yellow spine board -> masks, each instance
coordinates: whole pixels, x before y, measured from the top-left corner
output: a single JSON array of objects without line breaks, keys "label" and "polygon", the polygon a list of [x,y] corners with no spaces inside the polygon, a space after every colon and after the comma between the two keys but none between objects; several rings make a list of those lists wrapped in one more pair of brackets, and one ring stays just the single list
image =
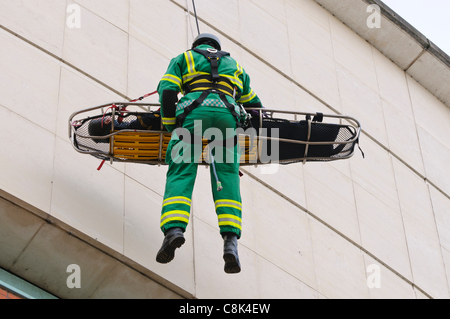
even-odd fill
[{"label": "yellow spine board", "polygon": [[[244,152],[241,154],[240,163],[257,163],[258,155],[258,139],[255,139],[251,150],[250,147],[251,145],[250,140],[250,136],[240,135],[239,138],[239,143],[240,147],[244,149]],[[202,155],[200,159],[204,163],[208,157],[209,159],[209,153],[206,147],[208,143],[208,140],[204,139],[202,140],[203,146],[203,151]],[[241,146],[244,145],[244,147]]]},{"label": "yellow spine board", "polygon": [[[161,138],[159,133],[124,132],[113,136],[111,143],[113,147],[112,154],[115,158],[122,159],[143,160],[141,161],[155,160],[155,161],[159,160],[160,151],[161,149],[161,159],[165,160],[167,150],[171,137],[170,133],[163,134],[162,143],[162,147],[160,147]],[[257,163],[258,155],[258,141],[256,138],[253,144],[252,149],[250,149],[250,136],[240,135],[239,138],[239,144],[241,148],[244,144],[244,151],[241,156],[240,161],[242,163]],[[209,144],[207,139],[202,139],[203,149],[200,159],[201,162],[206,162],[209,156],[208,149],[205,147]]]},{"label": "yellow spine board", "polygon": [[[123,132],[113,136],[113,148],[112,153],[115,158],[124,159],[143,160],[141,161],[152,160],[158,160],[160,151],[160,134],[158,133]],[[164,160],[170,138],[170,134],[163,134],[163,143],[161,151]]]}]

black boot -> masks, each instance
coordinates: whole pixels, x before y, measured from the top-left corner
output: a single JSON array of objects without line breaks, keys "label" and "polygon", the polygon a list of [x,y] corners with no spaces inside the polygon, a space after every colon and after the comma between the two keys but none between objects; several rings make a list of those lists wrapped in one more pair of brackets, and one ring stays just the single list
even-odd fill
[{"label": "black boot", "polygon": [[165,233],[165,237],[161,248],[158,252],[156,258],[156,262],[164,264],[168,263],[174,259],[175,251],[176,248],[180,248],[185,242],[185,237],[184,239],[182,228],[171,228]]},{"label": "black boot", "polygon": [[223,258],[225,262],[225,266],[224,269],[226,273],[231,274],[239,273],[241,270],[241,266],[239,261],[238,252],[238,247],[237,249],[238,244],[237,235],[232,233],[228,233],[223,235],[224,243],[224,253]]}]

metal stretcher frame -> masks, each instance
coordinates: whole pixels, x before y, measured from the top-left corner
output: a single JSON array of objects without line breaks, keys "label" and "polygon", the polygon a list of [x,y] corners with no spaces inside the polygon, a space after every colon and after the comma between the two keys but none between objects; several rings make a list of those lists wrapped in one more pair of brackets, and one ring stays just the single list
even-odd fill
[{"label": "metal stretcher frame", "polygon": [[[114,121],[112,121],[112,133],[107,135],[97,136],[87,136],[79,134],[75,128],[81,121],[91,118],[93,116],[81,119],[74,119],[78,116],[92,111],[99,110],[101,115],[110,116],[113,118],[120,112],[126,113],[130,112],[135,113],[148,113],[154,111],[160,108],[160,104],[156,103],[128,102],[113,102],[84,109],[73,113],[69,118],[69,123],[68,132],[73,148],[78,152],[84,154],[92,155],[96,157],[113,163],[114,161],[155,165],[166,165],[162,155],[162,147],[164,135],[168,136],[172,134],[164,129],[162,124],[159,130],[145,130],[125,129],[114,132]],[[241,162],[240,166],[253,166],[276,163],[285,164],[300,162],[306,163],[308,161],[331,161],[347,159],[353,156],[356,142],[358,143],[361,131],[361,126],[358,120],[349,116],[333,114],[323,114],[323,119],[330,118],[339,119],[342,125],[345,120],[345,125],[354,130],[354,136],[351,140],[339,141],[313,142],[309,140],[311,132],[311,125],[312,121],[308,118],[308,136],[307,141],[271,137],[263,136],[263,118],[273,118],[274,114],[281,114],[293,116],[292,122],[299,122],[298,116],[305,116],[315,117],[320,113],[310,113],[272,109],[248,108],[246,112],[255,111],[259,112],[260,124],[259,130],[257,138],[257,159],[249,162],[243,162],[241,157]],[[272,161],[267,163],[261,162],[262,140],[275,140],[295,144],[305,144],[305,154],[307,154],[309,147],[315,145],[330,145],[353,144],[351,152],[345,156],[337,157],[311,157],[307,156],[286,160]],[[138,160],[118,158],[113,154],[111,150],[114,150],[114,136],[125,133],[140,133],[159,134],[160,139],[158,160]],[[75,137],[94,139],[103,139],[110,138],[110,148],[110,152],[106,152],[94,149],[88,150],[81,150],[77,145]],[[135,111],[130,111],[128,107],[136,107],[140,109],[139,112]],[[106,108],[112,108],[111,113],[102,112]],[[202,161],[199,165],[210,165]],[[84,144],[83,147],[90,148]]]}]

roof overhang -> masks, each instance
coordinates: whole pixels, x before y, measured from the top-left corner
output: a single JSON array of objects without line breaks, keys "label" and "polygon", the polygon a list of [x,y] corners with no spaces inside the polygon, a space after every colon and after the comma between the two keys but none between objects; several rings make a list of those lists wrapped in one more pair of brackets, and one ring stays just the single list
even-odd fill
[{"label": "roof overhang", "polygon": [[[450,57],[411,25],[380,0],[314,0],[372,45],[428,90],[450,108]],[[381,19],[380,28],[368,28],[367,21],[371,13],[367,11],[369,5],[379,5],[381,13]]]}]

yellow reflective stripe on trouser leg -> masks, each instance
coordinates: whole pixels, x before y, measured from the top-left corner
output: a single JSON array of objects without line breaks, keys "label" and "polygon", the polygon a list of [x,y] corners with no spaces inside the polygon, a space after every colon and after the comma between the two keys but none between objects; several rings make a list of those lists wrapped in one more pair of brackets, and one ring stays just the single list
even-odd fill
[{"label": "yellow reflective stripe on trouser leg", "polygon": [[242,231],[242,219],[236,216],[229,214],[219,214],[218,217],[219,226],[232,226],[237,228]]},{"label": "yellow reflective stripe on trouser leg", "polygon": [[219,227],[230,226],[238,229],[242,232],[242,220],[240,216],[242,215],[242,205],[240,202],[228,199],[222,199],[215,202],[215,206],[218,218]]},{"label": "yellow reflective stripe on trouser leg", "polygon": [[221,207],[229,207],[234,208],[240,211],[242,211],[242,204],[239,202],[232,200],[228,199],[224,199],[222,200],[218,200],[215,202],[215,206],[216,210]]},{"label": "yellow reflective stripe on trouser leg", "polygon": [[179,221],[187,223],[189,223],[189,218],[190,214],[188,212],[179,210],[173,210],[175,211],[170,211],[166,213],[161,216],[161,222],[160,227],[161,227],[167,223],[173,221]]},{"label": "yellow reflective stripe on trouser leg", "polygon": [[178,197],[173,197],[165,199],[163,202],[163,207],[168,205],[175,204],[185,204],[189,206],[191,206],[191,199],[181,196],[176,196]]}]

